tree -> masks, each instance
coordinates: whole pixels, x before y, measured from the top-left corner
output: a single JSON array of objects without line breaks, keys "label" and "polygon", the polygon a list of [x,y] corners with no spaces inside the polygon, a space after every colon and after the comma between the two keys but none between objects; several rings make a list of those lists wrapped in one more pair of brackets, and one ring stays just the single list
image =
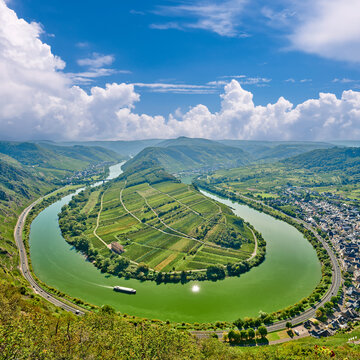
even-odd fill
[{"label": "tree", "polygon": [[286,325],[286,327],[288,330],[292,328],[292,323],[291,322],[287,322]]},{"label": "tree", "polygon": [[219,265],[212,265],[207,268],[207,276],[209,280],[213,280],[224,279],[226,274],[224,269],[223,266]]},{"label": "tree", "polygon": [[115,313],[115,309],[109,305],[106,304],[102,306],[101,309],[101,313],[106,314],[113,314]]},{"label": "tree", "polygon": [[321,309],[320,308],[316,310],[315,314],[316,318],[320,319],[323,315],[323,313]]},{"label": "tree", "polygon": [[268,333],[266,327],[264,326],[260,326],[258,329],[258,331],[260,335],[262,338],[266,337],[267,333]]},{"label": "tree", "polygon": [[240,336],[242,340],[246,340],[248,335],[246,330],[241,330],[240,332]]},{"label": "tree", "polygon": [[254,339],[255,335],[255,332],[253,328],[249,328],[247,331],[248,338],[250,339]]},{"label": "tree", "polygon": [[244,321],[240,318],[236,320],[232,323],[240,330],[240,328],[241,330],[244,325]]},{"label": "tree", "polygon": [[239,331],[230,330],[228,334],[229,343],[232,344],[238,344],[240,342],[241,338]]}]

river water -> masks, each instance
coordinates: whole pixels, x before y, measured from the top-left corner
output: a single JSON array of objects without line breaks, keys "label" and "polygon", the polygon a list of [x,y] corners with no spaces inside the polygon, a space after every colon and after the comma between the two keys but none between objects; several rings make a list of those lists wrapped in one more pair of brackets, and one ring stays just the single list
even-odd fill
[{"label": "river water", "polygon": [[[70,201],[73,195],[68,195],[45,209],[33,220],[30,232],[30,252],[32,264],[36,275],[44,282],[72,296],[97,305],[109,304],[117,310],[128,314],[151,318],[181,322],[198,322],[231,321],[241,317],[258,315],[260,311],[271,312],[290,305],[309,295],[321,278],[321,268],[315,252],[310,243],[294,228],[286,223],[246,206],[203,192],[208,196],[233,208],[234,213],[249,222],[262,234],[267,243],[266,259],[261,265],[240,276],[216,282],[192,282],[185,284],[157,284],[153,282],[141,282],[137,280],[126,280],[102,273],[71,247],[62,237],[57,216],[62,206]],[[117,293],[111,289],[116,285],[130,287],[138,290],[136,295]],[[121,163],[110,168],[109,179],[117,177],[121,172]]]}]

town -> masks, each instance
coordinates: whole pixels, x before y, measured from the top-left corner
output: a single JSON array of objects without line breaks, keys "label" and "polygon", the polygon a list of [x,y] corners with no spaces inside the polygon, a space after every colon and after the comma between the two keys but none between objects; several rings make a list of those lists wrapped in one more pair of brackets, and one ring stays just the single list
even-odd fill
[{"label": "town", "polygon": [[340,329],[350,328],[351,323],[360,319],[359,309],[360,303],[360,256],[359,252],[360,238],[360,212],[355,202],[349,198],[344,198],[339,195],[328,192],[321,193],[298,186],[289,186],[284,189],[278,191],[279,198],[268,198],[265,202],[269,205],[304,221],[313,227],[329,244],[337,255],[344,279],[343,290],[339,306],[332,311],[330,316],[323,316],[322,308],[317,313],[318,319],[310,319],[303,324],[312,336],[317,337],[330,336]]}]

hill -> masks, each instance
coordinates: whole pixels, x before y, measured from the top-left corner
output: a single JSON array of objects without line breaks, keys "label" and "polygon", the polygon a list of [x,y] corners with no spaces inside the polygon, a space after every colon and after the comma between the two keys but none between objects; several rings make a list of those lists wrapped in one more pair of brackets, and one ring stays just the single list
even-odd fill
[{"label": "hill", "polygon": [[321,142],[309,142],[293,141],[289,142],[281,141],[258,141],[236,140],[222,140],[220,142],[226,145],[239,148],[250,153],[253,159],[257,161],[275,161],[287,158],[311,151],[317,149],[324,149],[334,147],[334,145],[329,143]]},{"label": "hill", "polygon": [[226,168],[244,165],[248,163],[249,155],[241,149],[228,146],[212,140],[181,137],[176,139],[166,140],[158,143],[156,147],[149,147],[144,149],[126,164],[125,169],[133,164],[137,162],[151,161],[155,161],[171,173],[176,173],[184,171],[207,171],[222,168]]},{"label": "hill", "polygon": [[282,163],[291,168],[302,169],[307,169],[316,172],[334,172],[352,179],[353,180],[360,180],[360,148],[352,147],[336,147],[336,148],[316,150],[281,161]]},{"label": "hill", "polygon": [[63,146],[70,146],[79,145],[91,147],[101,147],[115,152],[124,156],[134,156],[142,150],[147,147],[151,146],[155,146],[163,140],[160,139],[148,139],[144,140],[132,140],[126,141],[122,140],[112,141],[96,141],[74,142],[61,142],[57,143],[47,142],[45,143],[52,144]]},{"label": "hill", "polygon": [[82,169],[91,164],[94,164],[100,162],[111,162],[121,160],[121,156],[113,151],[97,147],[76,146],[64,147],[43,143],[42,145],[36,143],[26,142],[10,142],[0,141],[0,153],[4,154],[16,160],[20,163],[24,165],[74,171]]},{"label": "hill", "polygon": [[[173,176],[167,173],[156,160],[145,160],[141,157],[129,165],[123,174],[113,181],[102,186],[98,189],[87,190],[74,197],[70,203],[62,208],[59,224],[65,239],[88,257],[98,267],[104,271],[120,276],[126,276],[149,280],[172,282],[210,279],[215,280],[245,272],[262,261],[265,254],[265,243],[259,233],[257,237],[258,246],[255,254],[255,236],[252,229],[239,218],[233,215],[229,208],[210,199],[202,194],[195,187],[182,184]],[[108,249],[112,243],[120,243],[123,254],[118,260]],[[163,277],[162,272],[176,271],[178,273]],[[145,263],[146,271],[141,270]],[[109,260],[105,263],[103,256]],[[190,273],[196,269],[198,273]],[[96,227],[96,233],[92,230]]]}]

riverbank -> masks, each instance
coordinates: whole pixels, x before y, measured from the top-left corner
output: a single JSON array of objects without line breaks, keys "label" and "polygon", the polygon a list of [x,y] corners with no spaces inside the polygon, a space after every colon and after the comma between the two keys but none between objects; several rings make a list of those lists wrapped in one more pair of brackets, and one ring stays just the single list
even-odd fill
[{"label": "riverbank", "polygon": [[[75,252],[62,238],[56,217],[62,206],[71,198],[66,198],[50,206],[37,217],[32,224],[30,241],[31,255],[35,273],[42,281],[64,293],[97,306],[108,304],[122,313],[149,318],[155,318],[179,323],[184,328],[191,326],[198,329],[208,328],[217,322],[222,329],[227,326],[224,322],[231,322],[240,317],[257,316],[260,310],[268,313],[289,306],[311,293],[320,278],[320,268],[315,253],[310,245],[297,230],[286,224],[261,213],[256,212],[245,206],[233,204],[241,217],[254,224],[264,235],[269,247],[266,259],[263,264],[249,272],[238,277],[229,278],[216,283],[211,282],[159,285],[132,280],[121,280],[115,277],[105,275],[84,260],[83,256]],[[116,285],[130,287],[137,290],[136,296],[130,297],[125,294],[115,294],[111,288]],[[191,291],[195,284],[200,288],[198,292]]]}]

